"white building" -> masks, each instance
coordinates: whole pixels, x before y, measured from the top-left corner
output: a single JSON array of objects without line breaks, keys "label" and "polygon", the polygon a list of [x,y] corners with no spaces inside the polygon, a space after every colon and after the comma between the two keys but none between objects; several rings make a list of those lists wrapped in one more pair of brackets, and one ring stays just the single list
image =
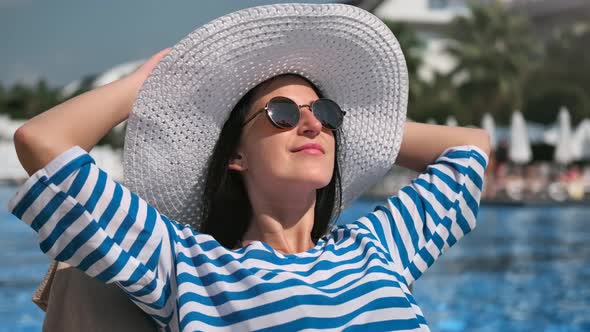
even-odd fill
[{"label": "white building", "polygon": [[376,7],[374,14],[379,17],[397,22],[401,22],[409,24],[416,32],[418,37],[424,41],[424,52],[423,65],[419,70],[419,75],[422,79],[429,80],[433,77],[434,72],[446,73],[450,71],[455,64],[454,60],[448,55],[443,52],[447,42],[445,35],[449,24],[457,15],[467,15],[468,9],[465,0],[386,0]]}]

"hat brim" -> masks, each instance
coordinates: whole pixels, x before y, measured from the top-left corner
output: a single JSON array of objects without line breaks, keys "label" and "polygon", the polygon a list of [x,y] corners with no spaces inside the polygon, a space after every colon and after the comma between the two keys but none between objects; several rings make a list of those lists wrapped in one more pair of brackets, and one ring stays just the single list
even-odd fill
[{"label": "hat brim", "polygon": [[286,73],[296,73],[309,79],[327,97],[336,101],[347,113],[342,127],[344,148],[340,159],[343,201],[345,206],[372,186],[392,167],[400,148],[407,108],[408,78],[405,60],[397,40],[384,23],[369,12],[353,6],[341,4],[279,4],[246,8],[218,18],[192,32],[175,45],[153,71],[141,88],[128,120],[124,151],[124,184],[171,219],[196,226],[200,223],[200,209],[207,162],[224,123],[237,102],[253,87],[269,78]]}]

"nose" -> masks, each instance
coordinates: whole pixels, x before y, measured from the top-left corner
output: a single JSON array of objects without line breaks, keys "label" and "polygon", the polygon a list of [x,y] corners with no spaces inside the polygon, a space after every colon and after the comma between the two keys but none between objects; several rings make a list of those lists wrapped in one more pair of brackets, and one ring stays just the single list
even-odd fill
[{"label": "nose", "polygon": [[310,106],[304,105],[300,107],[301,116],[298,130],[300,134],[312,137],[318,136],[322,129],[322,125],[320,121],[315,117],[311,110]]}]

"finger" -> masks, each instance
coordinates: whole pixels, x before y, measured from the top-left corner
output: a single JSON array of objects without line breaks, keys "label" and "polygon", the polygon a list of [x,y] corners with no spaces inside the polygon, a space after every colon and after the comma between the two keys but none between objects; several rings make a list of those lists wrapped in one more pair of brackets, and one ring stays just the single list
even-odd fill
[{"label": "finger", "polygon": [[170,47],[160,50],[157,54],[156,52],[156,56],[164,55],[168,53],[170,51],[171,51],[172,48]]},{"label": "finger", "polygon": [[152,58],[160,60],[158,59],[160,59],[166,55],[172,48],[169,47],[164,49],[159,51],[159,52],[152,56]]},{"label": "finger", "polygon": [[151,67],[156,65],[171,49],[172,48],[166,48],[162,50],[161,50],[153,55],[146,61],[145,60],[144,66],[146,66]]}]

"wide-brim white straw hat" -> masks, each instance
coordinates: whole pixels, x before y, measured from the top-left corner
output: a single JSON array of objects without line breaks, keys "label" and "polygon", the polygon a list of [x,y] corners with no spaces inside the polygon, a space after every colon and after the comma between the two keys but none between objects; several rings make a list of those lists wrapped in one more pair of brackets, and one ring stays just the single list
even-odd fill
[{"label": "wide-brim white straw hat", "polygon": [[324,96],[337,102],[346,113],[342,127],[344,143],[339,161],[341,170],[343,206],[355,199],[381,179],[394,163],[400,148],[407,108],[408,78],[406,63],[398,42],[386,25],[373,14],[357,7],[341,4],[273,4],[242,9],[218,18],[196,29],[175,45],[154,69],[141,88],[128,120],[124,146],[124,184],[170,219],[197,227],[200,223],[201,205],[207,163],[224,123],[237,102],[252,88],[271,77],[286,73],[294,73],[305,77],[318,87]]}]

